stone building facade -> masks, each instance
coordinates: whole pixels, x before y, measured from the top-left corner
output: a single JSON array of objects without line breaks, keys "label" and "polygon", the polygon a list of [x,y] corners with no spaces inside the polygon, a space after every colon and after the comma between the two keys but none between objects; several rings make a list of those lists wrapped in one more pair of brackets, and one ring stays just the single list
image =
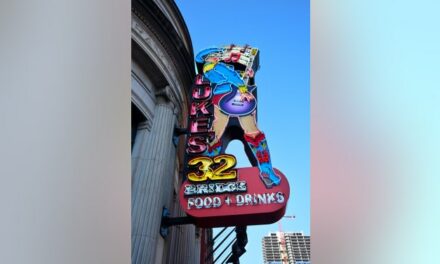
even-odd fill
[{"label": "stone building facade", "polygon": [[191,86],[195,73],[191,40],[183,18],[173,0],[132,0],[131,32],[132,52],[132,205],[132,263],[141,264],[157,263],[170,264],[200,263],[201,255],[201,242],[205,235],[193,225],[184,225],[174,226],[168,229],[169,233],[164,239],[159,232],[164,207],[168,209],[172,216],[184,216],[179,206],[178,195],[181,179],[180,171],[183,167],[183,138],[175,134],[176,128],[185,127],[187,116],[187,91]]}]

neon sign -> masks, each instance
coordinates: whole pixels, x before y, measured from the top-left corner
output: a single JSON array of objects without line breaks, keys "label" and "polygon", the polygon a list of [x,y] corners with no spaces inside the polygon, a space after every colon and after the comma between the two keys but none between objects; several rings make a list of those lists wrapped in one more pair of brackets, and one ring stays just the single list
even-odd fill
[{"label": "neon sign", "polygon": [[[193,217],[197,225],[203,227],[261,224],[273,223],[281,218],[284,214],[290,193],[288,181],[281,171],[273,168],[267,141],[265,134],[257,127],[257,108],[255,76],[259,66],[259,50],[249,46],[240,46],[230,45],[219,48],[211,48],[203,50],[197,54],[196,59],[198,74],[191,89],[191,97],[189,110],[188,127],[189,133],[186,144],[186,164],[185,172],[186,178],[180,190],[180,200],[182,207],[188,215]],[[232,155],[224,153],[229,141],[237,139],[243,142],[248,157],[253,167],[247,168],[236,168],[236,158]]]}]

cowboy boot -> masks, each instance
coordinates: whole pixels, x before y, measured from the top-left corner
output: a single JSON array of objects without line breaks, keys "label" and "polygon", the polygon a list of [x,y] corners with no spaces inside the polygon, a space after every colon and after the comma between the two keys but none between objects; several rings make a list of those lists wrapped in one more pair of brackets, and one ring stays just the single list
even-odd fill
[{"label": "cowboy boot", "polygon": [[281,179],[274,171],[271,163],[269,150],[268,148],[266,139],[264,133],[260,132],[257,136],[253,137],[249,135],[245,134],[244,138],[250,147],[252,151],[258,162],[258,166],[260,171],[260,177],[263,182],[266,186],[268,188],[279,185],[281,181]]}]

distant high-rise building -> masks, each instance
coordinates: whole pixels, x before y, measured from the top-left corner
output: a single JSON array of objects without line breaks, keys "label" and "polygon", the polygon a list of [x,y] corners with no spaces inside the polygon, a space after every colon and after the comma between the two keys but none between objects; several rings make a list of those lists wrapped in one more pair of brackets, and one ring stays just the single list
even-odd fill
[{"label": "distant high-rise building", "polygon": [[310,264],[310,236],[306,236],[301,232],[277,232],[275,233],[270,233],[266,236],[263,237],[262,241],[264,264]]}]

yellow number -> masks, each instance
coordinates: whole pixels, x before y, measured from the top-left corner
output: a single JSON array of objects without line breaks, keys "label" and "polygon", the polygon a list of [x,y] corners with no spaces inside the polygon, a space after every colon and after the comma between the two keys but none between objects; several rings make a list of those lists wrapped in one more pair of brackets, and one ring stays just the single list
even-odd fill
[{"label": "yellow number", "polygon": [[188,163],[188,165],[193,166],[200,164],[200,166],[198,166],[198,172],[202,172],[200,174],[193,172],[192,172],[188,174],[188,178],[189,180],[198,182],[202,181],[206,181],[207,179],[212,177],[212,173],[213,173],[212,169],[209,167],[211,166],[213,162],[211,158],[201,156],[203,157],[198,157],[191,159]]},{"label": "yellow number", "polygon": [[[236,165],[236,160],[234,156],[230,155],[219,155],[212,159],[208,157],[197,157],[192,159],[187,163],[191,167],[196,167],[197,172],[191,172],[187,175],[189,180],[195,182],[200,182],[209,180],[225,180],[236,179],[237,175],[236,170],[231,169]],[[214,169],[212,168],[214,164],[220,164]]]},{"label": "yellow number", "polygon": [[220,155],[213,158],[214,163],[219,164],[221,165],[213,171],[213,175],[211,179],[214,180],[222,180],[235,179],[237,178],[236,171],[234,170],[228,170],[232,168],[236,165],[236,160],[234,156],[228,155]]}]

